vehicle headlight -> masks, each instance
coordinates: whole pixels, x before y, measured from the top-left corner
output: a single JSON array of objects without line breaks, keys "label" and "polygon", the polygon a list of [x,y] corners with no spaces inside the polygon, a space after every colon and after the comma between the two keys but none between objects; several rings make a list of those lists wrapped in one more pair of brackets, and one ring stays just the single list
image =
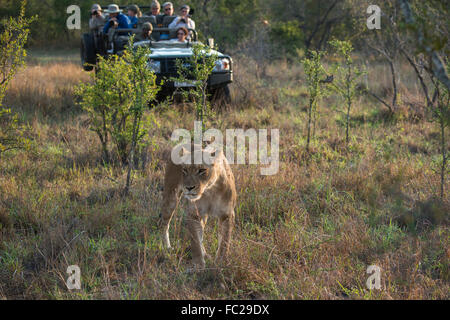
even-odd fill
[{"label": "vehicle headlight", "polygon": [[148,65],[151,70],[156,74],[161,73],[161,61],[150,60]]},{"label": "vehicle headlight", "polygon": [[224,58],[216,61],[216,64],[214,70],[213,68],[213,72],[219,72],[226,71],[230,70],[230,61],[228,58]]}]

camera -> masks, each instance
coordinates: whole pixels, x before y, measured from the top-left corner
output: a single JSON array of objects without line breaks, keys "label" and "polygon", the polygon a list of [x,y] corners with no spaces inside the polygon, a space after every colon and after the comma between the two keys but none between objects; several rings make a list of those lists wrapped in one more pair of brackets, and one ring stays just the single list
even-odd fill
[{"label": "camera", "polygon": [[99,15],[99,11],[97,10],[96,10],[92,12],[92,15],[97,16]]}]

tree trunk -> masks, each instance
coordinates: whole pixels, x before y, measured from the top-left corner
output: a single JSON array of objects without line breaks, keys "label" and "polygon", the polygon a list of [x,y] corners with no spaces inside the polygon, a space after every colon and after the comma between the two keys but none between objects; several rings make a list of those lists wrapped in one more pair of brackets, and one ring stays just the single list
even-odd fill
[{"label": "tree trunk", "polygon": [[308,113],[308,121],[307,140],[307,144],[306,148],[309,153],[309,148],[311,137],[311,129],[312,117],[312,113],[313,103],[314,103],[312,99],[310,99],[310,103]]},{"label": "tree trunk", "polygon": [[123,166],[126,166],[128,162],[128,156],[127,147],[128,145],[124,138],[120,139],[122,140],[117,140],[116,145],[117,143],[117,148],[120,160]]},{"label": "tree trunk", "polygon": [[102,110],[102,115],[103,127],[102,129],[103,133],[98,132],[98,134],[102,144],[103,155],[106,162],[106,163],[110,163],[111,160],[109,152],[107,147],[108,143],[108,133],[106,125],[106,117],[105,112],[106,111]]},{"label": "tree trunk", "polygon": [[396,72],[395,67],[393,61],[389,59],[389,63],[391,71],[393,88],[393,94],[392,107],[391,112],[394,112],[396,108],[397,100],[397,87]]},{"label": "tree trunk", "polygon": [[349,130],[350,116],[351,104],[351,100],[352,99],[348,98],[347,114],[346,119],[347,117],[346,126],[346,142],[348,145],[349,141]]},{"label": "tree trunk", "polygon": [[104,162],[109,163],[110,161],[110,157],[109,152],[107,148],[107,143],[108,143],[107,139],[100,131],[96,131],[102,146],[102,153]]},{"label": "tree trunk", "polygon": [[110,163],[110,157],[109,152],[107,148],[107,144],[106,143],[102,143],[102,147],[104,159],[106,163]]},{"label": "tree trunk", "polygon": [[443,113],[441,113],[440,121],[441,131],[441,140],[442,156],[441,177],[441,186],[440,195],[442,200],[444,199],[445,187],[445,182],[446,164],[447,158],[446,151],[445,130],[445,121]]},{"label": "tree trunk", "polygon": [[140,115],[136,112],[134,117],[133,126],[133,133],[131,149],[130,154],[130,158],[128,162],[128,168],[126,184],[125,191],[125,196],[128,196],[129,191],[131,183],[131,175],[134,164],[134,160],[135,154],[137,135],[139,131],[140,123]]},{"label": "tree trunk", "polygon": [[348,146],[349,140],[349,130],[350,116],[350,112],[352,100],[351,93],[350,94],[351,86],[351,65],[349,64],[346,66],[348,67],[347,82],[347,108],[346,135],[346,142]]},{"label": "tree trunk", "polygon": [[207,87],[207,83],[206,81],[203,85],[202,89],[201,114],[200,119],[202,126],[202,132],[205,132],[206,127],[204,123],[204,116],[206,115],[207,111],[207,92],[206,94]]},{"label": "tree trunk", "polygon": [[446,71],[446,67],[444,63],[438,53],[430,46],[430,42],[426,37],[421,27],[417,25],[410,5],[408,0],[398,0],[401,9],[405,18],[407,26],[413,26],[416,31],[416,36],[418,44],[418,47],[423,47],[424,50],[431,59],[432,73],[440,82],[446,86],[447,90],[450,90],[450,79]]}]

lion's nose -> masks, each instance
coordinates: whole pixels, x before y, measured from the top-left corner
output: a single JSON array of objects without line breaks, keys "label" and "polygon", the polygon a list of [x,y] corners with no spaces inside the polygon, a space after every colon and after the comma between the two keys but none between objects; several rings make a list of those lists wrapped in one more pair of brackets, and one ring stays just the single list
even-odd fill
[{"label": "lion's nose", "polygon": [[193,187],[186,187],[186,190],[190,192],[191,191],[195,189],[195,186],[191,186]]}]

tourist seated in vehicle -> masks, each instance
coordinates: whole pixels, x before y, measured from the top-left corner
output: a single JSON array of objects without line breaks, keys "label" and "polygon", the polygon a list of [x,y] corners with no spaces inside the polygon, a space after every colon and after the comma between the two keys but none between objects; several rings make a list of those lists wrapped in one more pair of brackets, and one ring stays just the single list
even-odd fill
[{"label": "tourist seated in vehicle", "polygon": [[[172,2],[165,2],[162,6],[163,10],[163,14],[158,16],[157,19],[157,26],[160,28],[167,28],[169,24],[168,22],[166,25],[166,21],[173,21],[173,19],[177,17],[174,16],[174,7]],[[169,40],[170,36],[168,32],[162,32],[160,36],[160,40]],[[170,17],[174,17],[171,20]]]},{"label": "tourist seated in vehicle", "polygon": [[148,22],[147,22],[142,25],[142,31],[136,35],[135,40],[135,42],[146,41],[154,41],[153,37],[152,39],[152,34],[153,28],[152,24]]},{"label": "tourist seated in vehicle", "polygon": [[106,20],[102,12],[102,7],[98,4],[94,4],[91,9],[91,14],[89,22],[89,27],[91,31],[97,32],[101,30],[104,26],[105,24],[105,20]]},{"label": "tourist seated in vehicle", "polygon": [[163,17],[169,16],[173,16],[174,14],[174,7],[172,2],[166,2],[162,5],[163,11]]},{"label": "tourist seated in vehicle", "polygon": [[189,36],[189,32],[185,27],[181,27],[179,28],[178,28],[176,33],[177,37],[177,38],[170,40],[171,42],[178,43],[187,43],[187,37]]},{"label": "tourist seated in vehicle", "polygon": [[153,16],[158,17],[156,16],[160,15],[161,6],[159,2],[160,1],[154,0],[151,4],[151,12],[148,12],[147,15],[149,16]]},{"label": "tourist seated in vehicle", "polygon": [[189,17],[190,7],[187,5],[183,5],[180,9],[179,14],[180,14],[168,27],[173,29],[177,28],[184,27],[187,29],[195,29],[195,22]]},{"label": "tourist seated in vehicle", "polygon": [[110,4],[112,5],[109,5],[107,10],[104,11],[109,14],[109,20],[105,25],[103,31],[106,35],[109,32],[110,28],[121,29],[128,29],[132,28],[131,22],[127,16],[123,14],[123,10],[119,9],[118,5],[114,4]]},{"label": "tourist seated in vehicle", "polygon": [[137,5],[130,5],[127,10],[128,10],[128,14],[127,15],[133,28],[137,28],[138,22],[140,17],[142,17],[142,13],[140,9]]}]

